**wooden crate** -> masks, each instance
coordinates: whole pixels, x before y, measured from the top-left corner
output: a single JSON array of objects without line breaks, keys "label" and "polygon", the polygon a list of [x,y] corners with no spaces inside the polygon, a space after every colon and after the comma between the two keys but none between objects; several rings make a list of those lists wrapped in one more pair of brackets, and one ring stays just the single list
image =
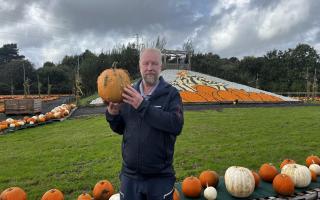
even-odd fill
[{"label": "wooden crate", "polygon": [[40,113],[42,110],[42,101],[39,99],[10,99],[4,101],[5,113],[6,114],[31,114]]}]

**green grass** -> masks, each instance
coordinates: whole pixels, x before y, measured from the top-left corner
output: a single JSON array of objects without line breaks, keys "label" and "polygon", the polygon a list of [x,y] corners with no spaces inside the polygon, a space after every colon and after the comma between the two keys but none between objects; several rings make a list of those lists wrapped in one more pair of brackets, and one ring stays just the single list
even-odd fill
[{"label": "green grass", "polygon": [[[198,176],[202,170],[211,169],[222,175],[229,166],[239,165],[257,170],[264,162],[273,162],[277,167],[284,158],[291,158],[304,165],[305,158],[311,154],[320,155],[319,143],[320,121],[320,106],[310,107],[254,108],[225,109],[221,112],[213,111],[185,111],[185,125],[182,133],[177,139],[174,164],[178,181],[189,175]],[[83,191],[91,192],[96,182],[103,179],[109,179],[115,186],[117,191],[119,187],[118,175],[121,167],[121,154],[120,149],[121,137],[111,131],[103,116],[75,119],[39,127],[22,130],[6,135],[0,136],[0,191],[10,186],[21,186],[28,194],[28,199],[40,199],[43,193],[52,188],[57,188],[63,191],[67,200],[75,199]]]}]

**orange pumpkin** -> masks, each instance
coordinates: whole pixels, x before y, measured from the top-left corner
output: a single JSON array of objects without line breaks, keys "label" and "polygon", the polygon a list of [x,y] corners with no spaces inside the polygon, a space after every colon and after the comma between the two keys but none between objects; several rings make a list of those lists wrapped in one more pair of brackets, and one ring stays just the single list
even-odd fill
[{"label": "orange pumpkin", "polygon": [[107,180],[101,180],[103,181],[99,181],[95,186],[93,190],[93,196],[95,200],[108,200],[114,193],[114,189],[111,183]]},{"label": "orange pumpkin", "polygon": [[217,187],[216,186],[218,185],[219,181],[219,176],[215,171],[209,170],[208,170],[201,172],[201,173],[199,177],[199,179],[203,188],[205,188],[209,186]]},{"label": "orange pumpkin", "polygon": [[317,182],[317,174],[312,170],[310,170],[311,174],[311,181],[313,182]]},{"label": "orange pumpkin", "polygon": [[33,122],[34,123],[37,121],[33,118],[28,118],[27,121],[27,123]]},{"label": "orange pumpkin", "polygon": [[27,199],[27,195],[24,190],[18,187],[11,187],[6,189],[1,193],[0,198],[0,200],[25,200]]},{"label": "orange pumpkin", "polygon": [[259,170],[259,174],[262,180],[269,182],[272,182],[275,176],[279,173],[275,167],[276,166],[274,166],[270,163],[266,163],[262,165]]},{"label": "orange pumpkin", "polygon": [[0,124],[0,130],[3,130],[8,128],[8,125],[6,124]]},{"label": "orange pumpkin", "polygon": [[294,183],[292,179],[287,175],[285,174],[278,174],[274,179],[272,185],[274,189],[277,193],[282,195],[289,196],[294,194]]},{"label": "orange pumpkin", "polygon": [[316,164],[320,165],[320,158],[318,156],[312,155],[310,156],[308,156],[306,160],[306,164],[308,167],[312,164]]},{"label": "orange pumpkin", "polygon": [[62,192],[60,190],[56,189],[52,189],[48,190],[42,197],[41,200],[64,200],[64,196]]},{"label": "orange pumpkin", "polygon": [[90,194],[84,192],[80,195],[79,195],[77,200],[92,200],[92,198]]},{"label": "orange pumpkin", "polygon": [[254,171],[252,171],[253,177],[254,175],[255,184],[255,188],[257,188],[258,187],[260,182],[260,178],[259,174]]},{"label": "orange pumpkin", "polygon": [[50,120],[54,118],[53,113],[51,112],[49,112],[45,114],[45,118],[46,120]]},{"label": "orange pumpkin", "polygon": [[287,159],[283,160],[283,161],[280,165],[280,169],[284,168],[282,167],[285,166],[287,164],[295,164],[296,162],[294,160],[290,159]]},{"label": "orange pumpkin", "polygon": [[186,178],[185,178],[182,183],[182,190],[183,194],[187,197],[195,198],[200,197],[201,193],[202,187],[200,180],[196,177],[191,176]]},{"label": "orange pumpkin", "polygon": [[179,192],[175,187],[173,195],[173,200],[180,200],[180,196]]},{"label": "orange pumpkin", "polygon": [[130,79],[127,71],[126,71],[122,69],[116,69],[116,61],[112,66],[112,67],[113,68],[104,70],[99,76],[97,80],[98,92],[99,95],[104,101],[109,102],[122,102],[123,99],[122,94],[124,90],[124,86],[125,87],[130,84]]}]

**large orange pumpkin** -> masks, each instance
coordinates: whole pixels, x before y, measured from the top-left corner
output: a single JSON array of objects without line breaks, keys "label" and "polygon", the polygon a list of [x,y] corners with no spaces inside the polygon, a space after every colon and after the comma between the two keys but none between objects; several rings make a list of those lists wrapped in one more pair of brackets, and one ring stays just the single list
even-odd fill
[{"label": "large orange pumpkin", "polygon": [[92,200],[92,198],[90,194],[84,192],[80,195],[79,195],[77,200]]},{"label": "large orange pumpkin", "polygon": [[25,200],[27,199],[27,195],[24,190],[18,187],[11,187],[6,189],[1,193],[0,198],[0,200]]},{"label": "large orange pumpkin", "polygon": [[287,164],[293,164],[297,163],[293,160],[291,159],[287,159],[283,160],[283,161],[280,165],[280,169],[281,169]]},{"label": "large orange pumpkin", "polygon": [[56,189],[51,189],[45,193],[42,197],[41,200],[64,200],[64,196],[62,192],[60,190]]},{"label": "large orange pumpkin", "polygon": [[99,76],[97,80],[98,92],[99,95],[104,101],[109,102],[118,102],[116,103],[122,102],[123,99],[122,94],[124,90],[124,86],[125,87],[130,84],[130,79],[127,71],[126,71],[122,69],[116,69],[115,65],[117,64],[115,63],[114,63],[111,69],[107,69],[102,72]]},{"label": "large orange pumpkin", "polygon": [[200,181],[197,177],[191,176],[186,178],[185,178],[182,183],[182,190],[183,194],[187,197],[194,198],[200,197],[201,193],[202,186]]},{"label": "large orange pumpkin", "polygon": [[308,167],[312,164],[316,164],[320,165],[320,158],[318,156],[312,155],[310,156],[308,156],[306,160],[306,164]]},{"label": "large orange pumpkin", "polygon": [[275,167],[276,166],[274,166],[270,163],[266,163],[262,165],[259,170],[259,174],[262,180],[269,182],[272,182],[274,177],[279,173]]},{"label": "large orange pumpkin", "polygon": [[257,188],[258,187],[260,182],[260,178],[259,174],[254,171],[252,171],[253,177],[254,175],[255,184],[255,188]]},{"label": "large orange pumpkin", "polygon": [[209,186],[217,187],[216,186],[218,185],[219,181],[219,176],[215,171],[209,170],[208,170],[201,172],[201,173],[199,177],[199,179],[203,188],[205,188]]},{"label": "large orange pumpkin", "polygon": [[284,174],[278,174],[274,179],[272,185],[274,189],[277,193],[282,195],[289,196],[293,194],[294,192],[294,183],[292,179],[288,175]]},{"label": "large orange pumpkin", "polygon": [[101,180],[103,181],[99,181],[95,186],[93,190],[93,196],[95,200],[108,200],[114,193],[114,189],[111,183],[107,180]]}]

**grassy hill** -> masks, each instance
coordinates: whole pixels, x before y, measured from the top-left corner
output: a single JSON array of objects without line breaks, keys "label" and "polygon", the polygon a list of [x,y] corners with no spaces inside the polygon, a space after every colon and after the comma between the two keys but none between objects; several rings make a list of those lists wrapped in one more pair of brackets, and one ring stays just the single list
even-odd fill
[{"label": "grassy hill", "polygon": [[[215,170],[222,176],[228,167],[234,165],[239,165],[257,170],[264,162],[273,162],[277,167],[284,158],[291,158],[304,165],[305,158],[311,154],[320,155],[319,140],[320,122],[319,124],[320,106],[310,107],[258,108],[225,109],[220,112],[210,110],[204,111],[186,111],[183,133],[177,139],[174,164],[178,181],[189,175],[198,176],[201,171],[207,169]],[[40,199],[44,192],[52,188],[57,188],[63,191],[67,200],[75,199],[83,191],[91,192],[96,182],[103,179],[108,179],[114,184],[117,191],[119,187],[118,175],[121,167],[121,154],[120,150],[121,136],[113,134],[103,116],[74,119],[39,127],[22,130],[6,135],[0,136],[0,191],[11,186],[21,186],[28,194],[28,199]]]}]

